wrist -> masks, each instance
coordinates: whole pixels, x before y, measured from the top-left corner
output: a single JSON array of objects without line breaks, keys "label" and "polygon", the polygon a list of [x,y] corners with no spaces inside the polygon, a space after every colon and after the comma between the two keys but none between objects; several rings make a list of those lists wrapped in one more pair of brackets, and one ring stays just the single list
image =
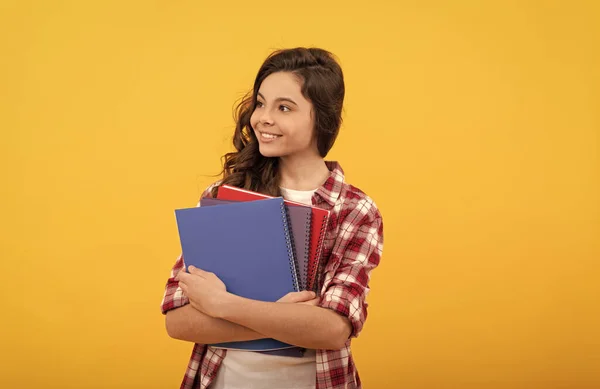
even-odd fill
[{"label": "wrist", "polygon": [[215,315],[214,317],[230,321],[229,319],[232,315],[239,304],[241,299],[241,297],[228,292],[224,292],[223,296],[218,299],[218,303],[214,311]]}]

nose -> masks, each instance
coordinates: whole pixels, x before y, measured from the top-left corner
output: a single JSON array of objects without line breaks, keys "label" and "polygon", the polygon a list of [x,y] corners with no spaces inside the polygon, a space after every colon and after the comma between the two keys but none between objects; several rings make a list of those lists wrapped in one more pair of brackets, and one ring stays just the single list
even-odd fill
[{"label": "nose", "polygon": [[263,108],[261,114],[260,112],[259,121],[260,123],[265,125],[269,125],[273,123],[272,118],[268,111],[268,110]]}]

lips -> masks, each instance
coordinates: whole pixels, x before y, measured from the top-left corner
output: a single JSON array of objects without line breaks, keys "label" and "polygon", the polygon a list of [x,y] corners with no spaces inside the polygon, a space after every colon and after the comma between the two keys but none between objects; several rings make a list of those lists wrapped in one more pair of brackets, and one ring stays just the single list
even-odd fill
[{"label": "lips", "polygon": [[283,135],[276,134],[260,131],[258,131],[260,135],[260,139],[266,141],[271,141],[279,138]]}]

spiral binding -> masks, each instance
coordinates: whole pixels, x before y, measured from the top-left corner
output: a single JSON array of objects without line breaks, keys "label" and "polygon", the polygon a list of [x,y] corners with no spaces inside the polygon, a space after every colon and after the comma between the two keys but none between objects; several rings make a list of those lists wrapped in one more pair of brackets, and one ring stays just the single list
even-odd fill
[{"label": "spiral binding", "polygon": [[307,212],[307,220],[305,224],[306,230],[305,237],[304,263],[305,279],[300,281],[302,281],[301,290],[305,290],[308,289],[308,279],[310,274],[309,270],[309,266],[311,242],[311,230],[312,216],[312,212]]},{"label": "spiral binding", "polygon": [[325,234],[327,227],[328,217],[324,215],[322,225],[319,233],[318,246],[316,254],[316,258],[312,268],[308,272],[310,278],[310,282],[312,282],[312,291],[319,293],[318,292],[318,288],[320,281],[319,273],[323,273],[320,270],[323,264],[321,264],[321,257],[323,246],[323,242]]},{"label": "spiral binding", "polygon": [[285,235],[288,251],[288,255],[290,262],[290,268],[293,280],[294,286],[295,291],[299,291],[298,271],[295,253],[295,248],[293,242],[293,235],[289,233],[291,223],[290,221],[288,212],[286,210],[285,205],[282,200],[281,206],[281,210],[283,218]]}]

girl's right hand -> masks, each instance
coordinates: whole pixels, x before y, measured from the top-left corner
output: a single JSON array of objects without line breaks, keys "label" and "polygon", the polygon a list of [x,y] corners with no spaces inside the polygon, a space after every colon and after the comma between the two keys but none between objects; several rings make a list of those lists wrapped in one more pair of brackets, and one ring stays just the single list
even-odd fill
[{"label": "girl's right hand", "polygon": [[290,292],[281,298],[276,302],[289,303],[298,303],[315,306],[319,303],[319,299],[314,292],[310,291],[301,291],[299,292]]}]

